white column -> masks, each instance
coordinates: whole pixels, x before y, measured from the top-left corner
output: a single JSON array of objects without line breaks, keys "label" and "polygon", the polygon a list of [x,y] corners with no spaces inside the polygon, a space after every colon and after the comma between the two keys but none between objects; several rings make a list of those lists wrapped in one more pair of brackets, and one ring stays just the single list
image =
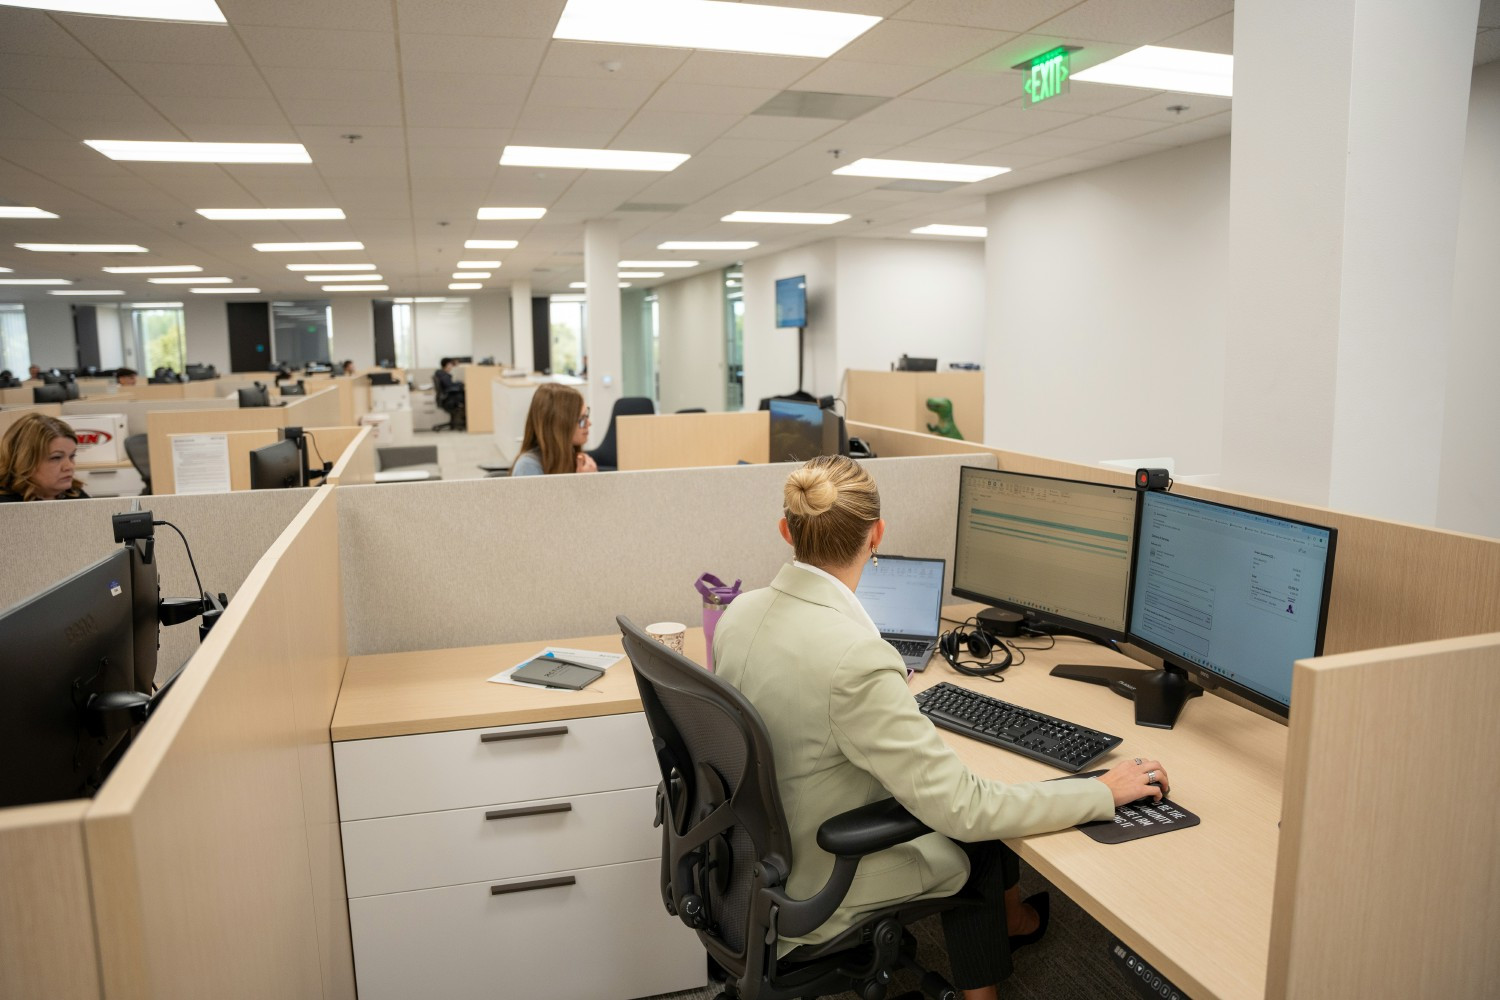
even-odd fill
[{"label": "white column", "polygon": [[511,304],[511,363],[514,368],[527,372],[534,371],[534,352],[532,340],[532,292],[529,280],[516,280],[510,286]]},{"label": "white column", "polygon": [[[184,309],[184,333],[187,358],[197,363],[212,364],[223,374],[231,371],[226,301],[222,297],[185,294],[182,298]],[[142,376],[150,374],[142,370]],[[267,359],[268,369],[271,362]]]},{"label": "white column", "polygon": [[330,301],[331,323],[331,344],[332,360],[336,368],[345,360],[353,360],[358,369],[373,367],[376,361],[373,326],[373,300],[365,297],[347,297],[333,296]]},{"label": "white column", "polygon": [[585,343],[588,360],[588,402],[596,416],[589,446],[596,447],[606,432],[615,400],[621,397],[620,380],[622,364],[620,291],[618,278],[619,246],[618,224],[610,219],[586,222],[584,239],[586,298],[585,325]]},{"label": "white column", "polygon": [[1231,277],[1222,486],[1429,525],[1436,520],[1461,165],[1478,0],[1434,0],[1417,8],[1402,0],[1243,0],[1235,6],[1235,117],[1231,161]]}]

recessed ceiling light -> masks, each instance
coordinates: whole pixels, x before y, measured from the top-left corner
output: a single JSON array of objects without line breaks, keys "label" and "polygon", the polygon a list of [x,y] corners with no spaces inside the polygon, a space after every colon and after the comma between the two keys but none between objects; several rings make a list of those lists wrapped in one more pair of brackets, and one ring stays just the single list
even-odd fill
[{"label": "recessed ceiling light", "polygon": [[171,141],[85,140],[85,144],[113,160],[128,161],[223,163],[312,163],[311,159],[302,143],[239,143]]},{"label": "recessed ceiling light", "polygon": [[69,285],[74,284],[70,279],[47,278],[30,278],[28,279],[0,279],[0,285],[11,286],[36,286]]},{"label": "recessed ceiling light", "polygon": [[462,297],[449,298],[447,297],[399,297],[392,300],[394,303],[401,304],[428,303],[467,302],[468,298]]},{"label": "recessed ceiling light", "polygon": [[1232,97],[1233,55],[1155,46],[1142,46],[1115,58],[1074,73],[1072,78],[1079,81],[1127,86],[1146,89]]},{"label": "recessed ceiling light", "polygon": [[480,220],[533,220],[542,218],[546,213],[546,208],[507,207],[480,207],[476,216]]},{"label": "recessed ceiling light", "polygon": [[381,274],[360,273],[356,274],[338,274],[304,275],[305,280],[316,283],[333,282],[333,283],[354,281],[375,282],[380,282],[385,280]]},{"label": "recessed ceiling light", "polygon": [[501,262],[496,260],[462,260],[457,262],[456,267],[466,269],[480,269],[497,268],[501,267]]},{"label": "recessed ceiling light", "polygon": [[456,280],[475,279],[488,279],[492,277],[492,273],[488,271],[464,271],[452,273],[452,278]]},{"label": "recessed ceiling light", "polygon": [[218,221],[277,221],[343,220],[346,216],[342,210],[335,208],[303,208],[299,209],[200,209],[196,212],[208,219]]},{"label": "recessed ceiling light", "polygon": [[150,20],[184,21],[222,24],[227,22],[214,0],[100,0],[4,0],[3,5],[56,12]]},{"label": "recessed ceiling light", "polygon": [[295,272],[318,271],[373,271],[377,269],[376,265],[367,263],[351,264],[320,263],[312,264],[292,264],[286,265],[287,269]]},{"label": "recessed ceiling light", "polygon": [[512,249],[518,247],[518,241],[512,240],[490,240],[475,239],[466,241],[464,245],[465,249],[489,249],[493,250]]},{"label": "recessed ceiling light", "polygon": [[175,308],[179,309],[183,307],[183,302],[143,302],[129,303],[126,307],[137,309],[170,309]]},{"label": "recessed ceiling light", "polygon": [[447,286],[449,290],[476,290],[484,288],[482,283],[462,282],[451,283]]},{"label": "recessed ceiling light", "polygon": [[4,267],[0,267],[0,273],[13,273],[13,269],[8,268]]},{"label": "recessed ceiling light", "polygon": [[257,243],[252,245],[255,250],[265,252],[316,252],[364,250],[364,243],[353,241],[343,242],[300,242],[278,243]]},{"label": "recessed ceiling light", "polygon": [[55,214],[35,207],[9,206],[0,206],[0,218],[13,219],[55,219],[59,217]]},{"label": "recessed ceiling light", "polygon": [[260,288],[250,287],[206,287],[202,288],[192,288],[191,292],[195,294],[252,294],[261,292]]},{"label": "recessed ceiling light", "polygon": [[849,214],[754,211],[738,211],[724,217],[720,221],[729,222],[803,224],[827,225],[850,219]]},{"label": "recessed ceiling light", "polygon": [[518,146],[506,146],[498,163],[508,166],[550,167],[576,169],[598,169],[632,171],[671,171],[690,158],[689,154],[624,150],[552,147]]},{"label": "recessed ceiling light", "polygon": [[669,241],[657,245],[657,249],[662,250],[746,250],[751,249],[759,245],[756,241]]},{"label": "recessed ceiling light", "polygon": [[875,16],[711,0],[569,0],[552,37],[559,39],[826,58],[882,20]]},{"label": "recessed ceiling light", "polygon": [[141,253],[148,252],[146,248],[136,245],[92,244],[68,244],[16,243],[15,247],[38,252],[101,253]]},{"label": "recessed ceiling light", "polygon": [[204,271],[202,267],[194,265],[162,265],[156,266],[103,267],[102,271],[110,273],[123,274],[158,274],[181,273],[196,273]]},{"label": "recessed ceiling light", "polygon": [[343,291],[385,291],[390,289],[387,284],[373,284],[330,284],[322,286],[322,290],[330,292]]},{"label": "recessed ceiling light", "polygon": [[585,282],[571,282],[569,285],[570,288],[579,289],[584,289],[587,287]]},{"label": "recessed ceiling light", "polygon": [[832,172],[837,175],[959,182],[963,183],[979,181],[1008,172],[1011,168],[964,164],[866,158],[862,158]]},{"label": "recessed ceiling light", "polygon": [[231,284],[233,279],[226,277],[205,277],[196,276],[192,277],[149,278],[147,282],[159,284],[182,284],[186,285],[207,284]]},{"label": "recessed ceiling light", "polygon": [[664,271],[622,271],[618,273],[617,277],[622,279],[631,278],[640,279],[657,278],[666,276]]},{"label": "recessed ceiling light", "polygon": [[911,233],[922,235],[953,236],[983,238],[987,237],[987,227],[938,224],[933,224],[911,230]]},{"label": "recessed ceiling light", "polygon": [[125,294],[123,290],[49,290],[47,294],[59,296],[106,296],[121,295]]},{"label": "recessed ceiling light", "polygon": [[623,269],[652,269],[675,268],[688,268],[698,266],[700,262],[691,260],[623,260],[618,262],[618,268]]}]

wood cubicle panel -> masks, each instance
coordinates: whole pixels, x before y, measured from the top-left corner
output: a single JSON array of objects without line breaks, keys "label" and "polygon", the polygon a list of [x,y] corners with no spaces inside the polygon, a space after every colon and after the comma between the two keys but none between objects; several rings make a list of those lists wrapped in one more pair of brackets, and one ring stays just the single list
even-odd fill
[{"label": "wood cubicle panel", "polygon": [[343,404],[341,398],[341,390],[348,390],[348,380],[338,380],[343,384],[314,390],[310,385],[308,395],[300,398],[290,397],[283,408],[285,415],[283,426],[326,426],[351,425],[353,420],[346,423],[342,421]]},{"label": "wood cubicle panel", "polygon": [[29,413],[35,413],[65,419],[62,414],[62,404],[50,403],[46,404],[32,404],[12,406],[7,406],[0,410],[0,435],[4,434],[9,428],[13,424]]},{"label": "wood cubicle panel", "polygon": [[496,391],[495,383],[499,381],[504,370],[501,366],[491,365],[466,364],[459,366],[458,376],[465,386],[466,407],[468,433],[493,434],[495,427],[493,409],[494,395]]},{"label": "wood cubicle panel", "polygon": [[34,400],[33,388],[43,383],[27,381],[22,387],[12,388],[0,388],[0,406],[7,407],[31,404]]},{"label": "wood cubicle panel", "polygon": [[[359,485],[375,483],[376,464],[374,428],[367,426],[352,427],[309,428],[325,458],[331,458],[334,464],[325,481],[332,485]],[[318,460],[314,451],[314,461]]]},{"label": "wood cubicle panel", "polygon": [[62,406],[64,420],[71,414],[120,413],[126,417],[128,434],[143,434],[148,432],[147,415],[154,410],[170,411],[175,410],[224,410],[237,408],[238,404],[236,398],[223,398],[180,400],[137,400],[120,395],[111,397],[96,397],[65,402]]},{"label": "wood cubicle panel", "polygon": [[[338,406],[336,423],[347,426],[356,424],[360,413],[356,408],[355,389],[357,379],[328,373],[309,376],[301,376],[305,391],[308,396],[331,389],[337,394]],[[299,399],[298,396],[279,397],[289,404]]]},{"label": "wood cubicle panel", "polygon": [[152,411],[147,414],[149,462],[152,473],[153,492],[158,495],[176,492],[170,438],[180,434],[201,434],[259,430],[279,431],[285,424],[285,414],[288,408],[265,407],[231,409]]},{"label": "wood cubicle panel", "polygon": [[1500,774],[1486,748],[1500,694],[1500,633],[1301,661],[1294,670],[1293,699],[1266,994],[1270,1000],[1383,997],[1493,997],[1500,980],[1500,900],[1500,840],[1495,831]]},{"label": "wood cubicle panel", "polygon": [[86,813],[84,822],[104,993],[111,1000],[195,1000],[208,996],[234,998],[296,997],[353,1000],[354,981],[328,730],[345,661],[335,490],[320,489],[253,569],[227,611]]},{"label": "wood cubicle panel", "polygon": [[769,414],[765,411],[627,416],[616,419],[616,453],[620,471],[736,465],[742,461],[753,464],[767,463],[769,453]]},{"label": "wood cubicle panel", "polygon": [[88,800],[70,801],[0,809],[0,929],[0,997],[57,1000],[96,1000],[101,996],[83,826]]},{"label": "wood cubicle panel", "polygon": [[[249,454],[252,450],[276,443],[281,437],[279,430],[262,430],[226,432],[231,491],[246,491],[251,489],[249,469]],[[153,466],[153,487],[161,483],[160,493],[175,492],[175,471],[169,468],[164,470],[167,474],[159,479]],[[179,435],[168,435],[170,453],[171,442]]]},{"label": "wood cubicle panel", "polygon": [[984,430],[984,373],[976,371],[914,372],[889,372],[848,370],[844,382],[845,415],[848,420],[925,433],[928,423],[936,423],[937,417],[925,407],[928,398],[947,397],[953,405],[953,421],[968,441],[982,442]]}]

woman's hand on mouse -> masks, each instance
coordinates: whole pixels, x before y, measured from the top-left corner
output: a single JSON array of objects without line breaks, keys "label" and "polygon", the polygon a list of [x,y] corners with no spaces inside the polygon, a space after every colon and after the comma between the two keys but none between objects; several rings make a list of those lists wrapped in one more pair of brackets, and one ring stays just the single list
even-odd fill
[{"label": "woman's hand on mouse", "polygon": [[1158,801],[1170,793],[1170,783],[1166,771],[1158,761],[1135,758],[1117,765],[1097,778],[1110,789],[1116,807],[1147,798]]}]

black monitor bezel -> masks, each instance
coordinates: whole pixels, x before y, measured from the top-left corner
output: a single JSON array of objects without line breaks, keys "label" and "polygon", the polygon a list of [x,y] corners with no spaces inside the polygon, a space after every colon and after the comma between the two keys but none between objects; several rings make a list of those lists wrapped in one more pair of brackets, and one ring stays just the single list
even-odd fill
[{"label": "black monitor bezel", "polygon": [[[294,440],[284,439],[274,443],[250,450],[248,454],[250,489],[255,490],[286,488],[295,488],[301,485],[302,475],[301,452]],[[286,450],[287,446],[291,448],[295,481],[289,483],[283,482],[267,485],[257,485],[258,473],[269,471],[260,469],[262,463],[280,458],[280,453]]]},{"label": "black monitor bezel", "polygon": [[1115,630],[1092,623],[1040,611],[1036,608],[958,587],[959,559],[958,541],[963,519],[962,506],[956,503],[952,595],[1023,615],[1027,628],[1044,633],[1077,635],[1105,643],[1123,641],[1128,633],[1131,603],[1133,599],[1135,544],[1138,538],[1141,507],[1139,492],[1128,484],[1102,482],[964,465],[959,470],[958,496],[962,495],[964,476],[971,470],[976,473],[997,474],[1135,492],[1131,532],[1131,553],[1128,562],[1123,629]]},{"label": "black monitor bezel", "polygon": [[[823,409],[815,402],[810,402],[780,398],[772,398],[768,405],[768,460],[770,464],[793,462],[802,463],[826,454],[827,436]],[[776,425],[788,419],[784,411],[789,407],[796,407],[819,414],[819,420],[815,427],[816,442],[809,438],[807,443],[814,448],[814,453],[803,457],[779,457],[770,450],[774,447]],[[778,418],[777,408],[782,411]],[[799,424],[806,421],[798,420]]]},{"label": "black monitor bezel", "polygon": [[[1205,689],[1218,689],[1232,693],[1236,697],[1285,719],[1289,717],[1290,706],[1228,678],[1210,668],[1201,666],[1134,633],[1134,597],[1137,581],[1138,548],[1132,552],[1131,569],[1131,585],[1127,615],[1127,634],[1124,638],[1130,645],[1162,659],[1165,666],[1188,674]],[[1326,531],[1329,535],[1323,584],[1319,602],[1319,616],[1315,647],[1311,657],[1321,656],[1323,652],[1333,579],[1335,569],[1338,528],[1327,525],[1169,491],[1140,491],[1142,495],[1137,504],[1136,537],[1138,542],[1144,514],[1145,492],[1162,492],[1175,499],[1274,519],[1287,523]]]}]

